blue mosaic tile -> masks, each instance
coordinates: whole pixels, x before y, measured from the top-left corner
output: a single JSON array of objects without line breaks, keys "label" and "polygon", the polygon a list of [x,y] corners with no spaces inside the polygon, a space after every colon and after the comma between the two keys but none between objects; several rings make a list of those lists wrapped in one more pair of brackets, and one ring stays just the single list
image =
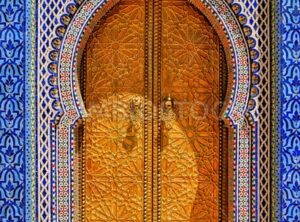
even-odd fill
[{"label": "blue mosaic tile", "polygon": [[280,47],[280,101],[281,106],[280,109],[281,138],[280,151],[280,221],[287,222],[287,221],[300,222],[300,65],[299,61],[300,55],[300,0],[281,0],[280,5],[280,29],[279,34],[281,38]]}]

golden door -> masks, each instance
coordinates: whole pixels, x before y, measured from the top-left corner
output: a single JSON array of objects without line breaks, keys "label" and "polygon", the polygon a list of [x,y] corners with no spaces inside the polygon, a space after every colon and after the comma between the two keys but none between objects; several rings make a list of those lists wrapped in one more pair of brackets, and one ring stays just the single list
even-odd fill
[{"label": "golden door", "polygon": [[121,0],[108,11],[97,24],[87,44],[82,61],[80,76],[81,88],[88,116],[76,130],[78,145],[76,155],[78,167],[75,171],[78,191],[76,213],[78,221],[108,222],[169,221],[227,221],[227,157],[226,132],[219,117],[226,88],[226,65],[222,48],[218,36],[204,15],[187,0]]}]

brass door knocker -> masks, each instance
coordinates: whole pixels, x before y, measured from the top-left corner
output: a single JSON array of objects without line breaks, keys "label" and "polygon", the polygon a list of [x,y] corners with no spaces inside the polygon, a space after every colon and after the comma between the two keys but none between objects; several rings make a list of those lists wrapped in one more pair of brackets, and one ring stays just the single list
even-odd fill
[{"label": "brass door knocker", "polygon": [[173,98],[169,95],[164,99],[163,108],[162,120],[168,125],[171,125],[168,127],[172,127],[170,122],[173,120],[176,120],[176,115],[174,111],[175,107],[175,103]]},{"label": "brass door knocker", "polygon": [[129,113],[130,121],[129,126],[128,126],[126,135],[123,141],[123,146],[126,150],[130,151],[135,147],[138,145],[138,137],[143,135],[141,133],[143,119],[142,106],[142,100],[140,97],[136,96],[134,97],[133,97],[130,103],[130,115]]},{"label": "brass door knocker", "polygon": [[132,123],[136,125],[140,125],[142,121],[141,121],[143,118],[142,105],[142,101],[141,97],[136,96],[134,97],[133,97],[130,103],[130,119]]},{"label": "brass door knocker", "polygon": [[169,143],[169,132],[172,128],[172,125],[176,119],[176,115],[174,111],[175,105],[174,99],[169,95],[164,100],[163,106],[162,121],[162,143],[163,147],[168,145]]}]

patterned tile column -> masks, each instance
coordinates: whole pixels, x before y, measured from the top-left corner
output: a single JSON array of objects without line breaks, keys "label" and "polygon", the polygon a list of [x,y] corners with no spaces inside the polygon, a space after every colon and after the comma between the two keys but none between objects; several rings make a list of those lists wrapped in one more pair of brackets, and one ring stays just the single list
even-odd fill
[{"label": "patterned tile column", "polygon": [[274,94],[273,100],[274,104],[273,109],[275,109],[275,117],[273,125],[273,129],[275,153],[274,158],[275,168],[274,193],[273,197],[275,202],[273,216],[274,221],[300,221],[300,95],[300,66],[299,62],[300,54],[300,0],[282,0],[280,1],[275,1],[274,7],[275,11],[274,16],[275,23],[273,31],[275,32],[274,37],[275,44],[274,51],[276,54],[274,58],[274,76],[276,76],[273,90]]},{"label": "patterned tile column", "polygon": [[31,173],[30,161],[31,137],[30,131],[31,121],[30,103],[31,93],[31,84],[29,75],[31,69],[30,52],[35,47],[31,47],[31,36],[24,33],[30,33],[29,20],[31,16],[30,11],[31,5],[29,0],[20,0],[16,1],[10,0],[0,1],[0,221],[5,222],[30,221],[31,197],[31,185],[30,181]]}]

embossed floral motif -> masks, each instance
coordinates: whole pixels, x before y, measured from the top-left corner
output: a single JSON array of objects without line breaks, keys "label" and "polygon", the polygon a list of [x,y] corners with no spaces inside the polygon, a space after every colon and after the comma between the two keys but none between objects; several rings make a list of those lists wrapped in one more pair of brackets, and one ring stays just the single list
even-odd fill
[{"label": "embossed floral motif", "polygon": [[[198,152],[198,153],[201,152],[203,157],[206,156],[215,155],[218,149],[218,144],[216,144],[216,140],[218,143],[218,136],[219,138],[218,131],[219,131],[217,118],[214,118],[215,122],[214,123],[212,118],[212,120],[206,117],[206,121],[200,120],[196,120],[191,117],[189,117],[185,119],[182,119],[179,123],[186,135],[190,144],[193,145],[194,150]],[[214,129],[211,125],[213,125],[212,124],[216,125]]]},{"label": "embossed floral motif", "polygon": [[198,179],[198,173],[196,160],[196,156],[184,133],[180,128],[174,119],[171,123],[172,127],[168,132],[169,143],[162,147],[161,174],[161,209],[162,221],[177,220],[187,220],[191,217],[194,200],[196,196],[198,184],[197,177]]},{"label": "embossed floral motif", "polygon": [[[136,134],[136,144],[131,150],[124,146],[124,140],[127,136],[128,132],[128,128],[132,124],[129,115],[118,115],[118,113],[127,113],[130,109],[130,99],[134,95],[118,96],[123,99],[122,103],[118,106],[111,105],[116,101],[112,96],[101,100],[102,105],[107,107],[105,109],[110,115],[117,109],[117,113],[107,116],[99,115],[95,112],[91,112],[85,123],[86,165],[85,187],[86,191],[85,201],[86,217],[87,221],[99,220],[110,221],[118,220],[142,221],[143,197],[143,171],[144,167],[143,154],[143,132],[141,127]],[[93,108],[89,107],[88,111]]]},{"label": "embossed floral motif", "polygon": [[[143,85],[138,83],[143,82],[144,62],[144,45],[143,2],[139,1],[133,4],[125,1],[117,6],[102,19],[98,24],[91,38],[87,52],[88,71],[96,74],[91,76],[90,81],[94,83],[90,86],[89,96],[97,95],[101,97],[108,89],[113,90],[107,93],[120,93],[123,91],[135,93],[137,92],[141,92]],[[90,98],[87,101],[96,102],[98,98],[96,97],[94,99]],[[137,74],[134,79],[130,77],[133,73]]]},{"label": "embossed floral motif", "polygon": [[220,72],[219,68],[220,60],[220,43],[214,30],[204,16],[183,0],[175,2],[164,0],[163,4],[162,57],[162,88],[165,95],[171,94],[175,99],[177,120],[172,122],[172,128],[164,132],[163,139],[168,137],[168,144],[164,143],[162,154],[162,206],[161,211],[162,221],[217,221],[219,209],[218,201],[219,195],[219,130]]}]

